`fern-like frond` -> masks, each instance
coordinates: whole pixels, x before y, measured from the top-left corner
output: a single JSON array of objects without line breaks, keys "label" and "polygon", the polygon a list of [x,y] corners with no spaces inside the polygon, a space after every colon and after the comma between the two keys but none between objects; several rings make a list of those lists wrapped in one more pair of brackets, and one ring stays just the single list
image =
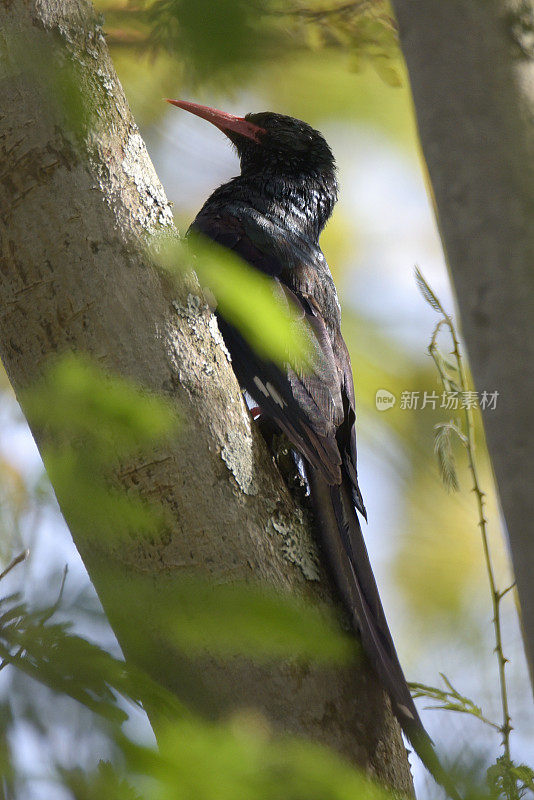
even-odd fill
[{"label": "fern-like frond", "polygon": [[416,265],[415,270],[415,280],[422,295],[429,305],[435,310],[445,315],[443,308],[440,302],[421,273],[420,269]]},{"label": "fern-like frond", "polygon": [[459,485],[450,435],[451,431],[450,423],[440,424],[435,426],[435,436],[434,447],[438,460],[440,474],[445,485],[448,491],[458,491]]}]

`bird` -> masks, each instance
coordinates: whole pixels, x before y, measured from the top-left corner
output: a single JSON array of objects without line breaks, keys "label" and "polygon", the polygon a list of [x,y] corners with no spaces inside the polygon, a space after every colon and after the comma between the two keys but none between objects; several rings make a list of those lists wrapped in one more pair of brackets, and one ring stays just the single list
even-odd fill
[{"label": "bird", "polygon": [[218,188],[207,199],[188,230],[201,235],[236,254],[251,267],[269,277],[277,291],[305,323],[314,347],[311,360],[300,368],[292,362],[284,366],[254,348],[232,320],[218,312],[218,325],[231,357],[237,379],[273,425],[284,434],[303,461],[321,552],[369,661],[390,698],[392,709],[412,746],[432,775],[453,797],[459,798],[421,721],[397,655],[372,570],[358,514],[367,519],[357,473],[355,394],[350,356],[341,332],[341,309],[332,275],[319,243],[320,234],[331,215],[339,193],[335,158],[322,134],[303,121],[275,112],[250,113],[241,117],[192,102],[168,99],[169,103],[212,123],[233,143],[240,161],[241,173]]}]

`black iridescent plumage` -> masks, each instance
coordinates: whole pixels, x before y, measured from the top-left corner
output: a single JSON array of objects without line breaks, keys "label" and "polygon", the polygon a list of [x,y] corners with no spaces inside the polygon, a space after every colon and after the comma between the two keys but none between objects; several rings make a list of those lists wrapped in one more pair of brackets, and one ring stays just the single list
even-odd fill
[{"label": "black iridescent plumage", "polygon": [[[255,399],[262,410],[286,435],[304,459],[321,547],[343,601],[360,636],[365,651],[391,699],[394,712],[419,755],[438,780],[447,782],[416,710],[389,632],[355,508],[366,516],[357,478],[354,387],[349,355],[340,331],[340,308],[334,282],[317,240],[337,201],[337,182],[333,154],[321,134],[299,120],[273,113],[247,114],[231,131],[214,121],[234,144],[241,160],[241,174],[216,190],[206,202],[190,228],[233,251],[252,266],[274,278],[290,303],[298,308],[314,333],[316,354],[313,372],[298,375],[289,368],[285,370],[258,355],[235,327],[219,315],[219,322],[239,382]],[[175,102],[213,122],[202,107]],[[240,132],[239,124],[254,129],[252,134]]]}]

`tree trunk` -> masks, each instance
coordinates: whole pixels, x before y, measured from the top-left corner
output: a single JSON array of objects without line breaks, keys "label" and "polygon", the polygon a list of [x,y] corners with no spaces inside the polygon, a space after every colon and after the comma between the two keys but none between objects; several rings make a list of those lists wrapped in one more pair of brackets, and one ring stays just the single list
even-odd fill
[{"label": "tree trunk", "polygon": [[534,572],[534,100],[534,6],[532,1],[476,0],[392,0],[399,24],[401,43],[409,71],[421,141],[434,192],[440,228],[459,307],[462,328],[477,391],[499,392],[496,409],[483,412],[485,430],[507,528],[521,607],[527,658],[534,667],[534,594],[531,583]]},{"label": "tree trunk", "polygon": [[[148,390],[174,398],[186,420],[175,440],[165,443],[151,460],[128,465],[129,480],[146,496],[161,503],[174,522],[166,539],[89,545],[73,524],[70,529],[125,654],[182,697],[187,683],[181,657],[169,650],[151,629],[151,620],[185,571],[220,580],[259,579],[276,588],[333,603],[330,585],[321,570],[307,519],[290,496],[246,410],[211,313],[202,300],[192,278],[176,290],[156,269],[145,252],[146,235],[158,228],[172,229],[172,214],[113,70],[100,28],[85,0],[2,0],[0,7],[3,76],[0,86],[0,293],[1,299],[0,354],[16,394],[34,383],[55,354],[66,351],[87,352],[110,370],[133,379]],[[245,660],[233,663],[204,659],[201,680],[216,715],[246,705],[259,707],[277,728],[302,734],[327,744],[399,790],[411,792],[411,778],[399,729],[375,676],[365,664],[330,670],[287,662],[266,671]],[[99,112],[88,116],[88,130],[76,126],[82,110],[53,102],[57,88],[50,76],[61,75],[68,88],[68,65],[77,71],[89,109],[92,102]],[[127,580],[141,574],[152,588],[150,608],[130,594],[118,598],[107,577],[110,564]],[[38,446],[47,446],[43,430],[33,430]],[[191,675],[198,682],[199,665],[189,664]]]}]

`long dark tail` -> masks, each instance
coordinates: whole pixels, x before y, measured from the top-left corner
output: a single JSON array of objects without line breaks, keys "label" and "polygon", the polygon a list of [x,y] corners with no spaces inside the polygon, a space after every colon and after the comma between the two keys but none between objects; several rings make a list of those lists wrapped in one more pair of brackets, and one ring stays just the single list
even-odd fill
[{"label": "long dark tail", "polygon": [[342,485],[330,485],[318,471],[308,465],[307,473],[320,542],[343,602],[350,613],[355,628],[358,632],[365,652],[390,697],[393,710],[403,730],[423,764],[454,800],[459,800],[458,792],[438,759],[431,740],[421,722],[400,664],[387,623],[353,501],[348,476]]}]

